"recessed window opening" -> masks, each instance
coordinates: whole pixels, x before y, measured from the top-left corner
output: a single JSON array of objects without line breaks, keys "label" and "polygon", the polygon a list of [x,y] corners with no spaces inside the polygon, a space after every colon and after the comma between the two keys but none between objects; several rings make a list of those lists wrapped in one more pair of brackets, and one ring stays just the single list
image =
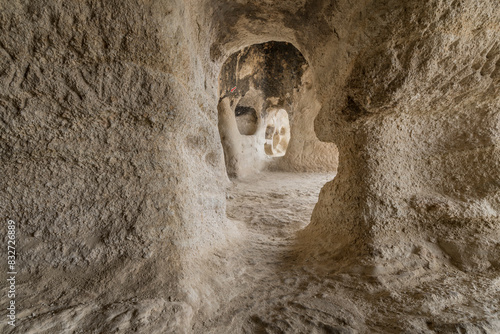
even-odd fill
[{"label": "recessed window opening", "polygon": [[238,130],[241,135],[255,135],[258,127],[258,116],[256,110],[252,107],[237,105],[235,109],[235,113]]},{"label": "recessed window opening", "polygon": [[283,108],[278,110],[274,110],[268,113],[267,121],[266,122],[265,139],[266,141],[264,145],[266,155],[273,157],[281,157],[285,155],[291,137],[290,132],[290,127],[288,114]]}]

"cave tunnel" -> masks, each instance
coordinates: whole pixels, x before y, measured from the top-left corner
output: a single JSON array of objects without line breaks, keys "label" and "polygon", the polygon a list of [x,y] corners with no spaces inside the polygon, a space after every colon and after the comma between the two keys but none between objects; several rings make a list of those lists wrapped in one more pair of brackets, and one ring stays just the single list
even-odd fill
[{"label": "cave tunnel", "polygon": [[298,49],[290,43],[284,42],[270,41],[264,43],[251,45],[232,54],[223,64],[219,78],[219,129],[224,150],[226,168],[228,175],[242,178],[268,169],[286,171],[299,170],[303,172],[314,171],[336,171],[338,155],[335,146],[329,143],[321,143],[314,134],[314,119],[320,107],[316,97],[308,63]]},{"label": "cave tunnel", "polygon": [[383,1],[317,0],[142,0],[0,0],[0,212],[4,234],[3,269],[0,332],[9,334],[108,333],[242,334],[265,333],[423,333],[427,334],[500,333],[500,2],[496,0]]}]

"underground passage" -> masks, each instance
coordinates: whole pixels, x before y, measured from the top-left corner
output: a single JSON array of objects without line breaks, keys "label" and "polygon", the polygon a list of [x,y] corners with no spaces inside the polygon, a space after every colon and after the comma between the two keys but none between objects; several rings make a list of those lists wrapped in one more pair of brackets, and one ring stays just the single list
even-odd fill
[{"label": "underground passage", "polygon": [[0,0],[0,151],[2,156],[0,198],[4,235],[1,333],[125,333],[233,334],[242,333],[416,333],[421,334],[500,333],[500,3],[496,0],[363,0],[221,1],[199,0],[105,0]]},{"label": "underground passage", "polygon": [[273,41],[248,46],[234,53],[227,59],[222,67],[219,82],[218,126],[223,148],[227,173],[230,177],[245,178],[267,170],[305,172],[335,172],[338,164],[338,152],[335,144],[321,142],[314,133],[314,120],[320,108],[312,82],[309,65],[299,50],[290,43]]}]

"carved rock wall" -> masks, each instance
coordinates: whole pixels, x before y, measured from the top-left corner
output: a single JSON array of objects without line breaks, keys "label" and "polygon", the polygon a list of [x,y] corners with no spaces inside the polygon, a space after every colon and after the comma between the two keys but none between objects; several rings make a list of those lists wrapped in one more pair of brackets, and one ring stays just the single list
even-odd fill
[{"label": "carved rock wall", "polygon": [[[93,302],[103,305],[139,296],[143,299],[154,298],[163,308],[181,307],[183,316],[168,312],[176,322],[189,321],[190,307],[199,305],[197,290],[191,289],[206,250],[224,245],[225,235],[235,228],[226,225],[224,188],[227,181],[217,125],[215,86],[207,86],[200,54],[195,43],[198,32],[191,20],[189,4],[182,1],[125,2],[119,1],[1,1],[0,6],[0,45],[1,183],[1,220],[12,219],[18,223],[19,284],[24,284],[22,298],[18,300],[21,309],[33,304],[30,300],[44,291],[44,298],[64,306]],[[69,322],[61,315],[51,320],[53,333]],[[79,312],[88,323],[92,323],[91,306]],[[37,331],[37,323],[32,326],[17,328],[22,332]],[[67,287],[61,297],[61,286]]]},{"label": "carved rock wall", "polygon": [[330,246],[324,244],[324,248],[338,254],[339,248],[346,247],[340,256],[352,256],[354,249],[382,263],[411,253],[413,249],[437,244],[460,268],[477,270],[497,266],[499,226],[498,178],[499,172],[498,139],[499,99],[498,52],[499,6],[494,2],[485,2],[479,7],[472,1],[416,3],[373,3],[367,9],[364,21],[366,38],[355,53],[351,66],[338,94],[331,95],[325,102],[316,123],[319,138],[333,140],[340,148],[340,167],[337,179],[324,188],[308,231],[324,235],[327,230],[331,232]]},{"label": "carved rock wall", "polygon": [[[129,330],[144,323],[143,310],[148,309],[145,332],[189,332],[194,316],[213,314],[229,289],[233,268],[226,268],[223,248],[241,237],[236,225],[225,222],[225,189],[227,182],[217,124],[217,79],[226,57],[246,46],[273,40],[293,43],[310,65],[320,108],[314,130],[320,140],[336,144],[339,152],[338,176],[324,187],[309,226],[301,232],[296,245],[300,255],[317,264],[335,260],[349,271],[368,270],[368,274],[409,270],[448,260],[464,271],[498,270],[499,262],[499,138],[500,8],[497,0],[367,1],[327,0],[261,1],[63,1],[0,1],[0,32],[1,220],[13,219],[19,224],[19,282],[26,294],[20,299],[21,306],[31,305],[40,295],[67,308],[53,315],[46,306],[39,306],[40,317],[17,328],[20,333],[38,333],[43,323],[46,333],[85,328],[114,331],[115,308],[130,317]],[[161,313],[169,317],[166,321],[154,321]]]}]

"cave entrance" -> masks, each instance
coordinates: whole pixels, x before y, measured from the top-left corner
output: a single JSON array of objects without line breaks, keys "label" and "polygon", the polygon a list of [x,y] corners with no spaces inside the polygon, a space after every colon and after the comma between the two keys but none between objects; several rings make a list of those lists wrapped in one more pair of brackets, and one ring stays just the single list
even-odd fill
[{"label": "cave entrance", "polygon": [[309,221],[321,187],[334,178],[337,167],[338,150],[334,144],[319,142],[314,130],[314,120],[321,106],[316,97],[312,71],[300,51],[291,44],[283,42],[267,42],[249,46],[231,55],[223,65],[219,79],[219,129],[224,152],[227,173],[233,181],[227,204],[228,217],[247,222],[251,226],[257,226],[260,233],[267,230],[266,235],[281,235],[304,227]]},{"label": "cave entrance", "polygon": [[246,178],[264,171],[303,172],[336,172],[338,155],[335,145],[318,141],[314,131],[314,120],[321,106],[316,98],[312,72],[305,58],[294,45],[284,42],[271,41],[265,43],[251,45],[231,55],[224,63],[219,78],[219,130],[224,151],[226,169],[229,176],[233,178]]},{"label": "cave entrance", "polygon": [[219,79],[218,125],[225,157],[226,170],[232,181],[227,190],[226,213],[230,220],[242,222],[250,233],[246,234],[250,246],[247,250],[250,257],[241,261],[241,266],[248,266],[248,272],[264,273],[271,275],[277,270],[276,263],[285,263],[282,255],[287,254],[298,230],[302,229],[309,223],[322,186],[335,177],[338,153],[335,144],[319,142],[314,130],[314,121],[321,107],[317,100],[312,72],[305,58],[292,44],[280,42],[268,42],[247,47],[231,55],[223,65]]}]

